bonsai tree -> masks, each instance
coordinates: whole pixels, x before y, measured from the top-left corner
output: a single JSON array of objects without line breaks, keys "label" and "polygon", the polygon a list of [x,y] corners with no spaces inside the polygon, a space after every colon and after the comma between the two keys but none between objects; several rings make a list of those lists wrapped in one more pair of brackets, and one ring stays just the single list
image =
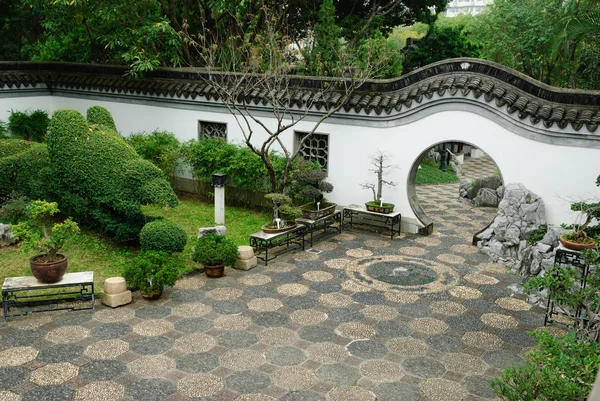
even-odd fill
[{"label": "bonsai tree", "polygon": [[377,178],[376,183],[367,182],[359,185],[364,189],[370,189],[373,194],[373,201],[368,203],[372,203],[376,206],[381,206],[385,207],[386,205],[390,206],[393,204],[384,204],[382,201],[382,190],[384,185],[392,187],[398,184],[394,182],[385,180],[384,176],[388,174],[390,169],[398,167],[389,163],[389,155],[380,151],[371,156],[370,163],[374,168],[368,171],[376,174]]},{"label": "bonsai tree", "polygon": [[[324,197],[323,193],[329,193],[333,191],[333,185],[325,180],[327,173],[323,170],[303,170],[305,171],[300,171],[295,174],[294,179],[304,187],[298,191],[298,196],[304,198],[313,199],[312,203],[302,206],[303,209],[315,210],[329,206]],[[320,206],[316,204],[320,202]]]},{"label": "bonsai tree", "polygon": [[573,231],[562,235],[563,238],[568,241],[580,244],[592,244],[596,242],[595,240],[589,237],[589,224],[595,219],[600,220],[600,202],[596,203],[577,202],[571,204],[571,210],[580,213],[584,223],[578,224],[574,224],[572,227]]},{"label": "bonsai tree", "polygon": [[178,266],[175,260],[168,253],[159,251],[143,251],[137,256],[124,268],[123,275],[130,286],[138,287],[143,296],[151,296],[151,294],[157,294],[159,295],[151,298],[158,298],[166,286],[173,286],[177,280],[178,274]]},{"label": "bonsai tree", "polygon": [[55,216],[59,211],[57,203],[37,200],[30,203],[26,210],[27,219],[19,224],[11,225],[11,229],[14,233],[16,237],[23,240],[23,249],[27,252],[31,249],[38,249],[43,256],[46,262],[55,262],[63,258],[56,255],[63,246],[66,240],[79,231],[77,223],[68,218],[61,223],[55,221]]},{"label": "bonsai tree", "polygon": [[238,250],[236,244],[225,236],[220,235],[216,233],[208,233],[197,239],[192,256],[192,260],[197,263],[201,264],[205,267],[205,271],[208,276],[215,277],[222,277],[224,266],[229,266],[234,265],[238,257]]},{"label": "bonsai tree", "polygon": [[[301,214],[299,208],[293,206],[291,197],[280,193],[270,193],[265,195],[265,199],[271,202],[273,210],[273,218],[268,228],[281,228],[286,226],[286,221],[293,220]],[[281,219],[279,225],[277,223],[277,219]]]}]

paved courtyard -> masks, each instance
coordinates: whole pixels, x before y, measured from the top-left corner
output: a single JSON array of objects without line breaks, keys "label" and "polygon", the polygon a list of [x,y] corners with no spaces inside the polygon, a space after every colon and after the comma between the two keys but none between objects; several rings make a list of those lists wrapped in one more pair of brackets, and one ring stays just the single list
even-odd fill
[{"label": "paved courtyard", "polygon": [[79,312],[34,315],[0,324],[0,400],[44,401],[125,400],[131,401],[222,400],[252,401],[267,400],[307,401],[318,400],[345,401],[394,400],[423,401],[477,401],[495,399],[487,382],[504,368],[522,362],[522,355],[535,343],[527,332],[543,325],[543,312],[517,297],[506,287],[520,281],[499,265],[488,263],[486,256],[470,245],[471,235],[491,221],[495,210],[475,209],[456,201],[457,184],[419,188],[421,204],[435,222],[435,232],[430,236],[405,235],[393,240],[370,232],[351,230],[317,243],[310,251],[293,253],[247,272],[227,269],[224,279],[208,279],[200,272],[182,279],[158,301],[148,303],[135,294],[134,304],[113,310],[99,305],[95,313]]}]

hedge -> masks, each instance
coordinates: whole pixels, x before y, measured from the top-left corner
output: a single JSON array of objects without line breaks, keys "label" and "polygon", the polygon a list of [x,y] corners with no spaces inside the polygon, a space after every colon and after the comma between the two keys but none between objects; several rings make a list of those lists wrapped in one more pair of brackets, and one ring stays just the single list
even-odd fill
[{"label": "hedge", "polygon": [[0,139],[0,197],[7,197],[11,192],[16,191],[31,198],[38,199],[45,199],[50,197],[51,176],[49,158],[47,145],[23,140],[13,139]]},{"label": "hedge", "polygon": [[182,252],[187,242],[187,235],[185,231],[174,222],[165,219],[161,219],[147,223],[142,229],[140,233],[140,244],[143,251],[160,251],[172,254],[175,252]]},{"label": "hedge", "polygon": [[[111,128],[106,125],[90,125],[80,113],[74,110],[57,110],[53,116],[48,137],[48,146],[58,190],[59,202],[62,211],[83,221],[99,226],[104,233],[118,240],[129,240],[136,237],[146,221],[140,206],[150,203],[173,207],[178,204],[177,198],[161,171],[151,163],[140,158],[132,147]],[[88,115],[96,116],[97,109]]]},{"label": "hedge", "polygon": [[87,109],[87,120],[89,124],[102,125],[115,131],[117,131],[116,125],[112,116],[109,111],[105,108],[100,106],[92,106]]},{"label": "hedge", "polygon": [[170,178],[174,176],[177,170],[178,162],[180,155],[180,143],[173,133],[165,131],[160,131],[156,130],[148,134],[143,132],[133,134],[128,138],[128,142],[142,158],[151,162],[162,170],[165,175]]}]

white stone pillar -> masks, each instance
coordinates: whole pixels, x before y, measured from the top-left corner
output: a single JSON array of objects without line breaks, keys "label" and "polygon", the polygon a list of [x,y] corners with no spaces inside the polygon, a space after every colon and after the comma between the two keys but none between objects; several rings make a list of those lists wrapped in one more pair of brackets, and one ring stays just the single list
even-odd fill
[{"label": "white stone pillar", "polygon": [[225,225],[225,187],[215,187],[214,192],[214,205],[215,223],[218,225]]}]

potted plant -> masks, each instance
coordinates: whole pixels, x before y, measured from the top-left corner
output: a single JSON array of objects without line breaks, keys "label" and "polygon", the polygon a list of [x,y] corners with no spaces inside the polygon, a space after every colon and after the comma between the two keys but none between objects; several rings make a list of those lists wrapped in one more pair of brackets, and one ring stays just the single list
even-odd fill
[{"label": "potted plant", "polygon": [[214,233],[208,233],[198,239],[193,250],[192,259],[195,262],[203,265],[206,275],[213,278],[222,277],[224,273],[224,267],[234,265],[238,257],[238,250],[236,244],[225,236]]},{"label": "potted plant", "polygon": [[323,170],[306,170],[298,171],[294,176],[294,180],[302,187],[298,192],[298,197],[306,199],[311,199],[312,201],[300,206],[302,217],[312,220],[316,220],[331,214],[335,211],[336,204],[327,201],[324,197],[323,193],[330,193],[334,189],[333,185],[325,180],[327,173]]},{"label": "potted plant", "polygon": [[130,287],[138,287],[143,298],[154,300],[160,298],[166,286],[173,286],[177,280],[178,274],[178,266],[175,260],[167,252],[159,251],[142,251],[139,255],[134,258],[130,263],[126,265],[123,274]]},{"label": "potted plant", "polygon": [[380,151],[378,151],[375,155],[371,156],[371,164],[375,168],[368,171],[375,173],[377,177],[377,181],[376,184],[368,182],[360,184],[364,189],[370,189],[373,194],[373,201],[368,202],[365,204],[368,211],[372,211],[382,213],[392,213],[395,205],[391,203],[383,203],[382,190],[384,185],[392,187],[397,185],[397,183],[390,181],[386,181],[383,177],[388,174],[390,169],[396,168],[396,166],[389,164],[389,155]]},{"label": "potted plant", "polygon": [[559,240],[567,249],[578,250],[595,248],[598,242],[588,236],[588,225],[595,219],[600,219],[600,203],[595,203],[577,202],[572,204],[571,205],[571,211],[579,212],[584,221],[582,224],[573,224],[571,232],[561,234]]},{"label": "potted plant", "polygon": [[27,220],[15,225],[11,225],[11,229],[17,238],[23,240],[23,250],[28,253],[31,249],[37,249],[40,253],[30,258],[30,266],[33,276],[43,283],[55,283],[60,281],[66,272],[68,265],[68,259],[66,255],[58,252],[63,246],[65,241],[80,230],[77,224],[69,218],[61,222],[56,222],[54,217],[59,211],[57,203],[37,200],[30,203],[26,209]]},{"label": "potted plant", "polygon": [[296,222],[294,221],[300,214],[300,210],[292,205],[292,200],[289,196],[279,193],[270,193],[265,195],[265,199],[271,202],[273,210],[273,218],[271,222],[262,226],[262,230],[266,233],[276,233],[283,232],[296,227]]}]

